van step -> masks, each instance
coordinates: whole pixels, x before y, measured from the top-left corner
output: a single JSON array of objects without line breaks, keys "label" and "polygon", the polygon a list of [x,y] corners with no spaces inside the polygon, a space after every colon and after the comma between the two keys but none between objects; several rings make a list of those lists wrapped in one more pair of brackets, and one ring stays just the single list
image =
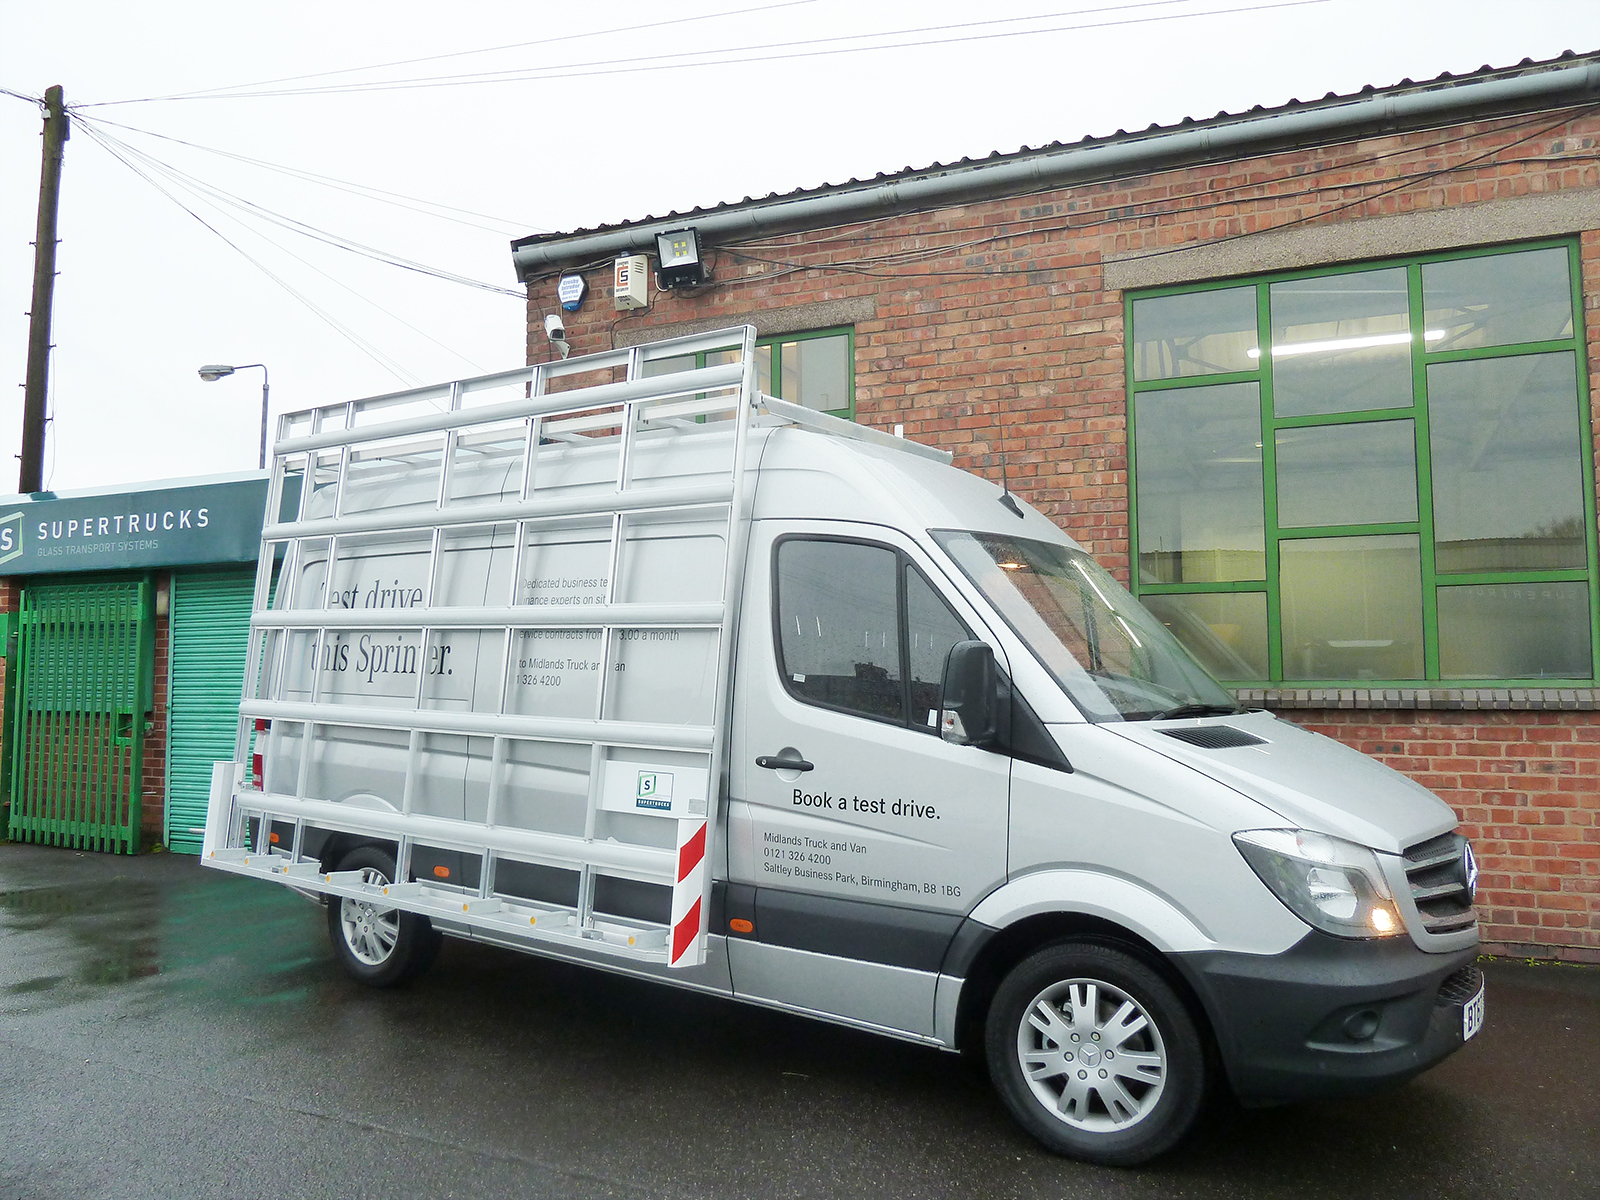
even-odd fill
[{"label": "van step", "polygon": [[366,901],[381,909],[394,909],[448,922],[453,931],[463,928],[472,935],[491,934],[495,943],[521,942],[533,947],[552,944],[591,948],[601,945],[614,954],[643,963],[668,966],[668,928],[664,925],[611,917],[593,917],[587,926],[580,924],[576,908],[503,897],[478,898],[452,889],[415,882],[381,885],[362,882],[360,871],[323,872],[313,864],[293,864],[287,854],[224,848],[208,852],[204,865],[233,874],[275,881],[294,879],[297,889],[334,897]]}]

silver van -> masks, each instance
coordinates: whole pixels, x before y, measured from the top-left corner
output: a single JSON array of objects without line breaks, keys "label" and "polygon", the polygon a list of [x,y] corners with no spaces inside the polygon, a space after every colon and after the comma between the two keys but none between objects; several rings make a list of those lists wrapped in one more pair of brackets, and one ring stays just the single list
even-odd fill
[{"label": "silver van", "polygon": [[475,939],[766,1005],[949,1050],[981,1049],[998,1092],[1022,1126],[1052,1151],[1115,1166],[1148,1161],[1185,1136],[1213,1085],[1252,1105],[1355,1093],[1406,1081],[1461,1046],[1483,1022],[1472,854],[1448,806],[1417,784],[1344,746],[1237,703],[1123,587],[1051,521],[1002,488],[951,467],[947,454],[761,395],[753,330],[733,329],[294,414],[278,430],[269,515],[298,490],[298,513],[265,529],[236,757],[215,770],[203,862],[286,884],[325,902],[335,955],[358,980],[392,986],[429,965],[443,935]]}]

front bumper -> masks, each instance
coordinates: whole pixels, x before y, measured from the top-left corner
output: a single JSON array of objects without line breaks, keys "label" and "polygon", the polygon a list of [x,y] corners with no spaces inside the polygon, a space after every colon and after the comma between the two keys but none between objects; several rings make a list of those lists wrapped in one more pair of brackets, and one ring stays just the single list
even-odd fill
[{"label": "front bumper", "polygon": [[1462,1008],[1481,985],[1476,946],[1449,953],[1423,953],[1407,936],[1355,942],[1312,931],[1291,949],[1276,956],[1207,952],[1172,956],[1207,1011],[1232,1088],[1242,1103],[1254,1105],[1359,1094],[1403,1083],[1449,1055],[1463,1044]]}]

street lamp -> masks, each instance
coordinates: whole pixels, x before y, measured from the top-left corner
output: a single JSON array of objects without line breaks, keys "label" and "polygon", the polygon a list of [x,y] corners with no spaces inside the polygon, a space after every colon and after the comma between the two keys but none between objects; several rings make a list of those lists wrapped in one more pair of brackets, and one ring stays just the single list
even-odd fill
[{"label": "street lamp", "polygon": [[249,364],[237,366],[209,364],[199,368],[199,375],[202,380],[211,382],[233,374],[239,370],[258,368],[263,370],[260,446],[260,469],[265,469],[266,463],[269,385],[267,367],[263,364]]}]

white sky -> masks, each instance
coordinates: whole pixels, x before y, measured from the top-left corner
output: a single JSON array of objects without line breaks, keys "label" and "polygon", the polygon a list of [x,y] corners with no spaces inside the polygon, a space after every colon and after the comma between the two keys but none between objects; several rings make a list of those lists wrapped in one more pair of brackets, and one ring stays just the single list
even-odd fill
[{"label": "white sky", "polygon": [[[443,220],[112,126],[104,131],[208,185],[307,226],[460,275],[515,290],[508,241],[536,230],[567,230],[973,156],[1390,83],[1600,48],[1600,4],[1592,0],[1333,0],[1275,8],[1258,0],[992,0],[980,6],[948,0],[614,0],[601,4],[383,1],[0,0],[0,87],[36,98],[54,83],[90,117],[479,215]],[[256,464],[261,372],[204,384],[195,373],[203,362],[268,364],[274,413],[524,364],[523,301],[377,264],[164,183],[240,249],[231,247],[122,164],[77,124],[67,146],[62,186],[46,487],[69,489],[253,468]],[[0,494],[16,485],[40,152],[38,107],[0,94]],[[338,71],[269,90],[536,68],[569,77],[355,93],[112,103]],[[893,43],[967,40],[818,56],[862,41],[815,42],[880,31]],[[799,41],[813,44],[733,54],[735,65],[695,65],[691,52]],[[367,72],[351,69],[447,54],[460,56]],[[238,252],[242,249],[306,301],[287,291]]]}]

